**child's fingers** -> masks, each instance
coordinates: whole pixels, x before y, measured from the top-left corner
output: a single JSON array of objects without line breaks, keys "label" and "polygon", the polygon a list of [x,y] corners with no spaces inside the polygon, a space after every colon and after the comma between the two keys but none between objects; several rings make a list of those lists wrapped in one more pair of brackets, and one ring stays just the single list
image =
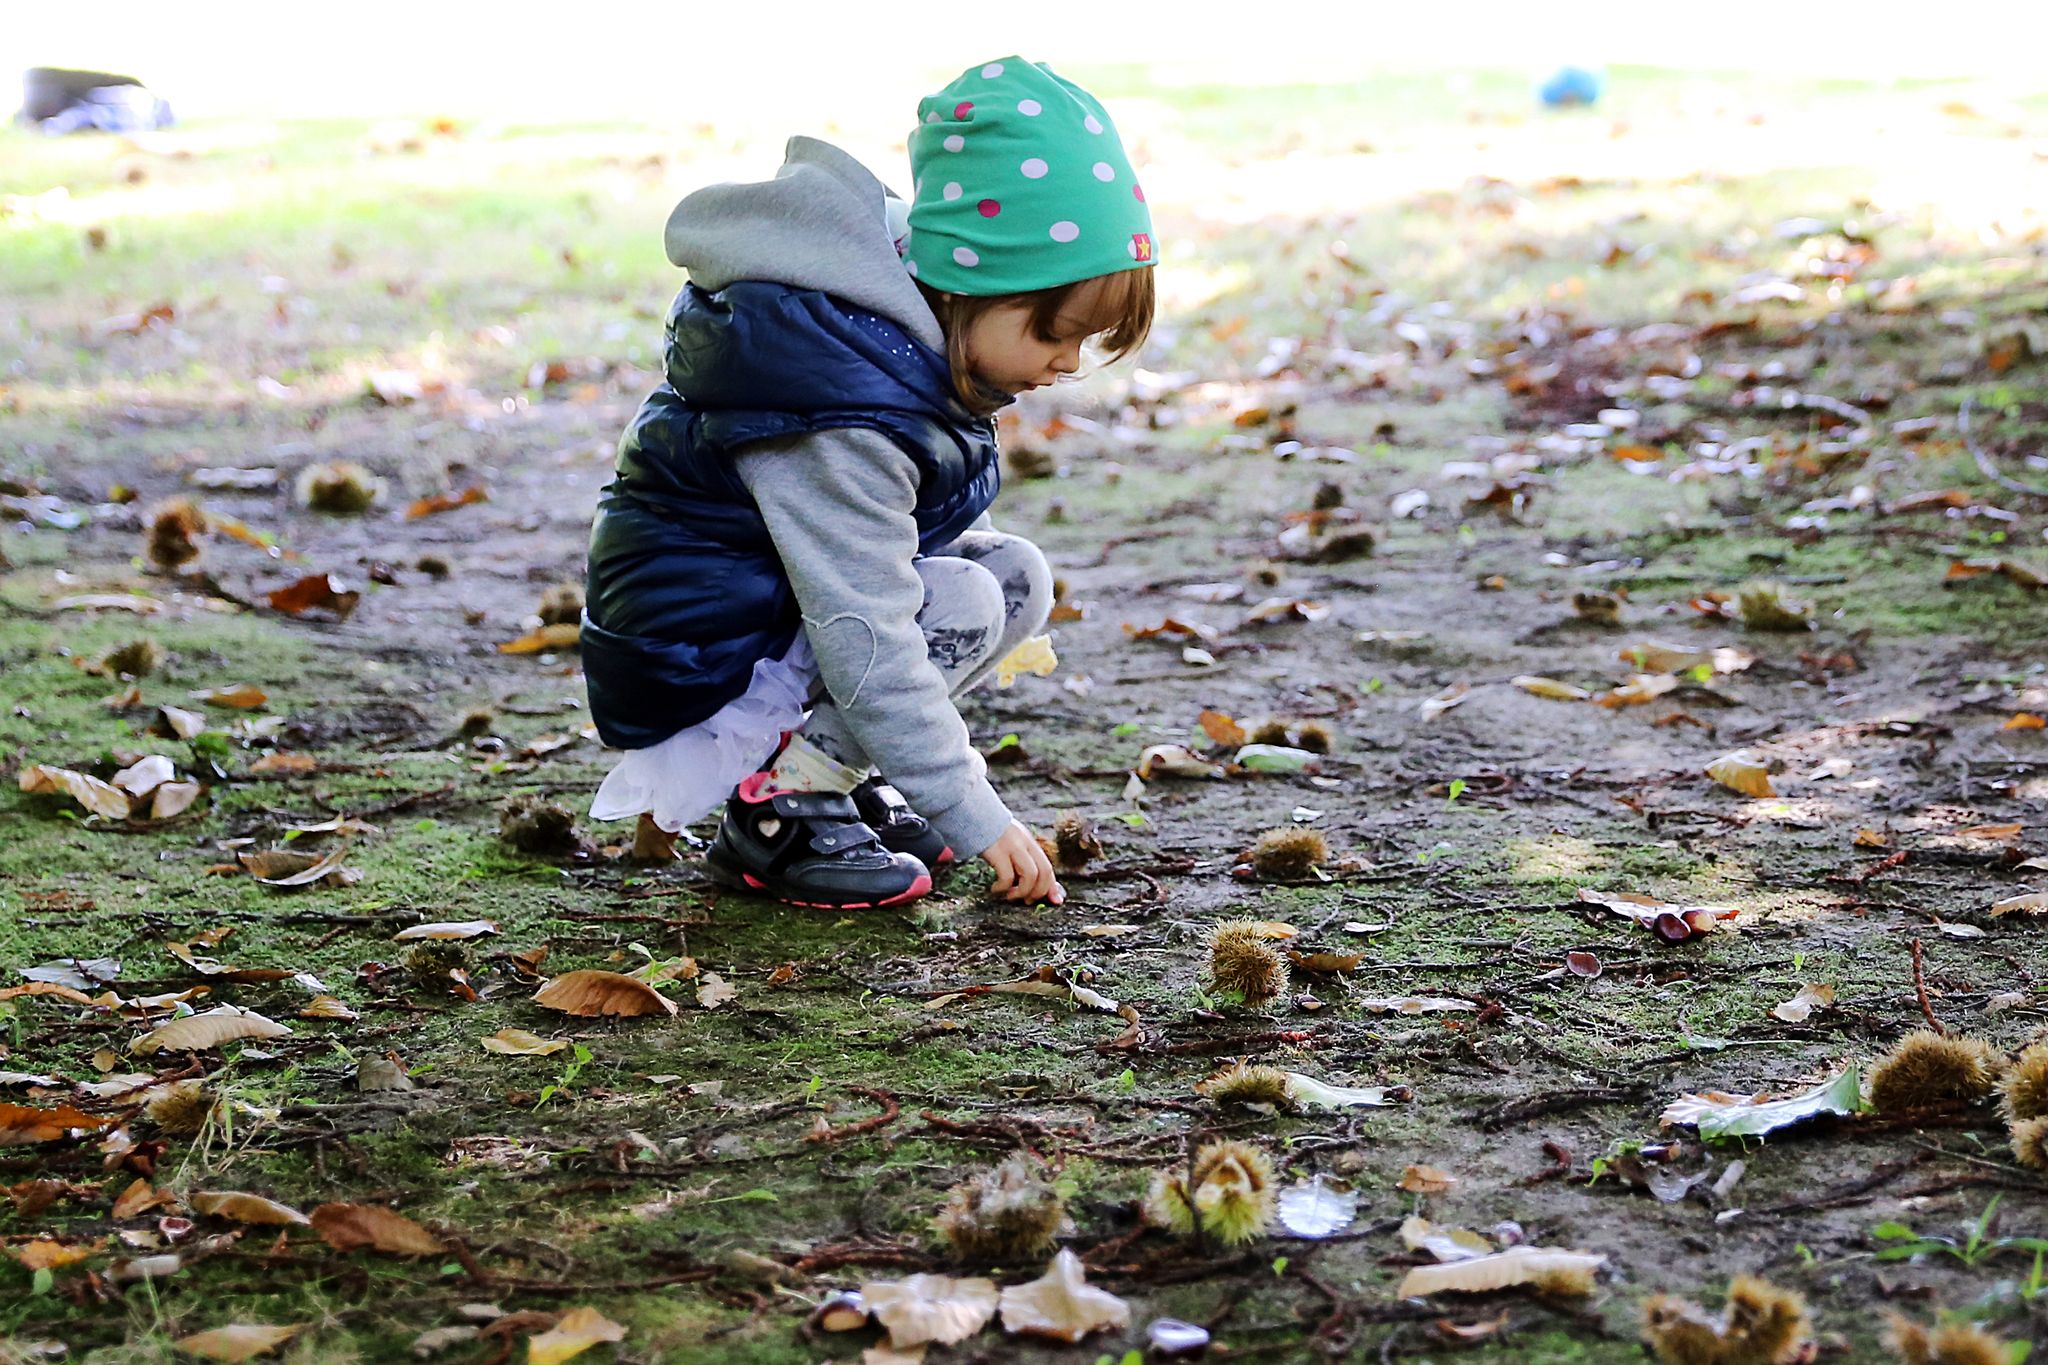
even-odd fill
[{"label": "child's fingers", "polygon": [[1029,900],[1035,902],[1050,899],[1058,884],[1050,861],[1034,840],[1031,858]]},{"label": "child's fingers", "polygon": [[991,847],[983,856],[995,873],[990,889],[991,894],[1002,895],[1012,888],[1015,878],[1015,866],[1005,850],[998,845]]}]

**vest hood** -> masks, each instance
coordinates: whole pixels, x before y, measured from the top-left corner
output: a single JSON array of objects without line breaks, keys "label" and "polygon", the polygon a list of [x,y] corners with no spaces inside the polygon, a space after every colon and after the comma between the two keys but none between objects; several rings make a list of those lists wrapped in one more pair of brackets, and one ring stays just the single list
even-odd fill
[{"label": "vest hood", "polygon": [[829,294],[894,323],[929,348],[943,349],[942,331],[901,260],[890,222],[890,203],[902,214],[903,202],[855,158],[830,143],[798,136],[787,143],[784,163],[770,181],[721,183],[699,189],[679,202],[666,222],[665,247],[669,260],[688,271],[693,282],[710,294],[741,281],[766,281]]}]

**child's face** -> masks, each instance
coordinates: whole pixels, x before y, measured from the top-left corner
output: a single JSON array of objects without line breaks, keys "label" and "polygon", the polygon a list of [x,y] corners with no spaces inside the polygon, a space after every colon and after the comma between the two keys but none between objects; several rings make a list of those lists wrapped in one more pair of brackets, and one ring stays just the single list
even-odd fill
[{"label": "child's face", "polygon": [[1100,322],[1105,279],[1095,278],[1074,289],[1055,320],[1051,337],[1041,335],[1032,325],[1032,310],[1028,304],[1008,304],[989,309],[970,322],[965,340],[969,362],[977,378],[1011,395],[1046,385],[1079,369],[1083,342],[1104,329]]}]

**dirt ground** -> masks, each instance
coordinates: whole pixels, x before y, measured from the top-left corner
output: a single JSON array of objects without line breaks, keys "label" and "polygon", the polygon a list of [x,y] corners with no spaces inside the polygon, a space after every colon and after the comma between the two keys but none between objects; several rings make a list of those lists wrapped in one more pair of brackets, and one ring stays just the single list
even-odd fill
[{"label": "dirt ground", "polygon": [[[1464,106],[1365,145],[1332,121],[1363,93],[1131,91],[1158,182],[1168,312],[1140,364],[1026,402],[1006,424],[1001,526],[1036,538],[1062,578],[1055,673],[970,697],[964,712],[1004,797],[1035,828],[1078,814],[1102,841],[1056,910],[990,902],[973,867],[899,912],[806,914],[714,889],[693,859],[647,867],[583,812],[610,759],[588,727],[574,646],[508,654],[552,586],[573,581],[616,434],[657,375],[658,316],[674,286],[648,231],[676,192],[750,149],[647,152],[652,134],[306,127],[262,145],[196,128],[184,144],[12,147],[0,233],[19,319],[0,335],[6,574],[0,593],[0,742],[11,774],[41,764],[105,778],[153,753],[205,792],[169,819],[93,817],[63,794],[0,793],[0,965],[107,959],[62,992],[2,998],[0,1356],[113,1362],[170,1359],[172,1341],[233,1322],[302,1327],[283,1359],[408,1361],[422,1332],[453,1327],[439,1360],[507,1362],[567,1310],[593,1307],[628,1330],[585,1358],[644,1362],[855,1361],[883,1335],[806,1326],[825,1293],[920,1272],[1030,1280],[1045,1258],[962,1259],[932,1227],[953,1185],[1021,1152],[1064,1201],[1060,1238],[1131,1320],[1070,1347],[982,1332],[932,1361],[1119,1360],[1164,1316],[1206,1325],[1215,1360],[1637,1360],[1644,1300],[1662,1290],[1718,1308],[1732,1276],[1756,1273],[1806,1298],[1820,1360],[1886,1360],[1884,1314],[1975,1321],[2014,1344],[2047,1333],[2048,1175],[2020,1164],[1991,1101],[1827,1114],[1759,1136],[1708,1141],[1664,1112],[1685,1095],[1792,1096],[1876,1060],[1929,1023],[2017,1054],[2048,1022],[2048,653],[2048,227],[2048,104],[1994,105],[1953,89],[1699,91],[1645,73],[1604,112],[1542,124],[1484,83]],[[1346,1230],[1219,1247],[1143,1226],[1147,1183],[1221,1137],[1357,1199]],[[1603,1257],[1590,1292],[1399,1296],[1408,1218]],[[217,1191],[393,1209],[432,1233],[431,1255],[338,1249],[325,1230],[240,1224],[193,1202]],[[1236,1058],[1378,1092],[1378,1105],[1278,1112],[1219,1103],[1196,1086]],[[1210,929],[1232,918],[1283,923],[1299,962],[1275,999],[1248,1004],[1211,976]],[[679,1011],[591,1020],[536,1004],[539,981],[581,968],[650,975]],[[152,1054],[130,1050],[155,1025],[227,1002],[288,1025],[290,1034]],[[303,468],[345,458],[385,483],[366,514],[309,512],[292,495]],[[579,845],[532,855],[499,837],[504,803],[533,795],[575,812]],[[260,851],[336,853],[352,884],[261,885],[236,859]],[[180,496],[209,520],[188,563],[152,564],[150,526]],[[1262,832],[1319,832],[1313,870],[1242,875]],[[279,611],[267,594],[319,573],[361,597],[345,610]],[[1589,895],[1703,908],[1683,942]],[[411,925],[481,920],[495,933],[426,947],[393,938]],[[1993,175],[2009,199],[1941,200],[1941,170]],[[485,1050],[504,1027],[570,1044],[547,1056]],[[1157,744],[1215,774],[1130,776]],[[1244,738],[1322,749],[1257,772]],[[493,179],[510,163],[555,169],[521,199]],[[140,638],[159,656],[133,679],[102,656]],[[155,734],[166,704],[204,717],[195,738]],[[265,694],[244,711],[193,696],[239,683]],[[414,500],[475,487],[482,499],[411,517]],[[1265,185],[1283,173],[1303,191],[1277,216]],[[197,1079],[181,1113],[143,1101]],[[975,991],[1039,975],[1050,994]],[[1881,108],[1868,146],[1838,139]]]}]

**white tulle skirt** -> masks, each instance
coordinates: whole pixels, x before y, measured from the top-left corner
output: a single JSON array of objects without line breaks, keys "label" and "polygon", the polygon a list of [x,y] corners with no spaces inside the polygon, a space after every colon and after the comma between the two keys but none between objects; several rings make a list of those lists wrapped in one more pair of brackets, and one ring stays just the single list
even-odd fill
[{"label": "white tulle skirt", "polygon": [[594,820],[631,819],[647,812],[664,831],[676,834],[717,807],[739,781],[758,769],[776,750],[783,732],[800,728],[806,717],[805,701],[818,672],[807,638],[802,632],[782,658],[757,661],[747,691],[706,720],[649,747],[627,751],[596,791],[590,813]]}]

